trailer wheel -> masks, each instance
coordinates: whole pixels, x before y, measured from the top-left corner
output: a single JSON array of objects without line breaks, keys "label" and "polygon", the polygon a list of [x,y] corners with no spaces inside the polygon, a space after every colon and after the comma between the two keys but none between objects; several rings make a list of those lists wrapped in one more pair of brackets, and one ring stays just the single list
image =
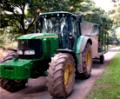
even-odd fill
[{"label": "trailer wheel", "polygon": [[67,53],[59,53],[57,54],[53,57],[49,66],[48,73],[48,80],[47,87],[48,85],[48,90],[52,96],[57,97],[65,97],[67,96],[72,92],[75,80],[75,67],[74,58],[72,57],[73,56]]},{"label": "trailer wheel", "polygon": [[28,80],[11,80],[3,79],[1,78],[0,82],[0,86],[8,91],[13,92],[15,92],[24,88],[27,81]]},{"label": "trailer wheel", "polygon": [[100,55],[100,64],[104,64],[104,55]]},{"label": "trailer wheel", "polygon": [[85,79],[89,78],[91,74],[92,64],[92,57],[91,44],[89,43],[88,42],[83,52],[82,53],[82,63],[83,73],[79,73],[79,71],[76,72],[76,77],[81,79]]}]

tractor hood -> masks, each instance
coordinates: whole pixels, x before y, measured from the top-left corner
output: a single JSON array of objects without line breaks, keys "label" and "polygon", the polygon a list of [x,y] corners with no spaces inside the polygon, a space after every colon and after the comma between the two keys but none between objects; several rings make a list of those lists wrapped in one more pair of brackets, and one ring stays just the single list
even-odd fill
[{"label": "tractor hood", "polygon": [[[33,34],[28,34],[21,36],[17,38],[19,42],[22,41],[27,42],[23,44],[23,42],[18,44],[19,48],[20,50],[21,45],[24,47],[21,49],[27,48],[29,49],[30,48],[34,50],[35,50],[36,56],[35,58],[38,58],[44,60],[42,59],[46,60],[44,59],[50,59],[50,57],[54,55],[59,47],[59,39],[57,34],[53,33],[31,33]],[[22,54],[25,59],[25,55]],[[31,59],[30,57],[27,58]],[[20,47],[19,44],[20,44],[21,44]],[[35,55],[31,56],[34,57],[34,56]]]},{"label": "tractor hood", "polygon": [[30,60],[16,59],[11,59],[13,60],[9,60],[1,64],[0,65],[0,77],[8,79],[12,79],[17,80],[26,79],[30,77],[30,72],[32,65],[32,61]]},{"label": "tractor hood", "polygon": [[25,39],[39,39],[52,38],[58,38],[58,35],[53,33],[30,33],[32,34],[27,34],[19,37],[17,38],[18,40]]}]

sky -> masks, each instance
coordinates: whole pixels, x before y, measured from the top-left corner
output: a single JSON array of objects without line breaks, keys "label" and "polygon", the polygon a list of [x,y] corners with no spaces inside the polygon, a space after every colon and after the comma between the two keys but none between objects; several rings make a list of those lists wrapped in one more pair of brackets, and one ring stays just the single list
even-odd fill
[{"label": "sky", "polygon": [[105,11],[109,11],[110,10],[114,7],[113,6],[112,0],[91,0],[94,1],[96,3],[96,7],[97,6],[105,10]]}]

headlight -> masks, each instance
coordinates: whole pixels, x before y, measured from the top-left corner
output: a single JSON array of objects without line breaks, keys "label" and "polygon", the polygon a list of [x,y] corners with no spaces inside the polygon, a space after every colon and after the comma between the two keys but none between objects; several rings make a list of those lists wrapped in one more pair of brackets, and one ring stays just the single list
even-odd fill
[{"label": "headlight", "polygon": [[35,55],[35,51],[33,50],[27,50],[23,53],[26,55]]},{"label": "headlight", "polygon": [[18,50],[17,52],[19,55],[23,55],[23,51],[22,50]]}]

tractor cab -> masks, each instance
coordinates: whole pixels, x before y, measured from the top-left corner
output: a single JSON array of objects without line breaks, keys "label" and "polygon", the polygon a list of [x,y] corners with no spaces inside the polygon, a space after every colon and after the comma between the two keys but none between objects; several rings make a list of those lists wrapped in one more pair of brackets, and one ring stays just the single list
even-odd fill
[{"label": "tractor cab", "polygon": [[40,15],[37,21],[36,26],[36,32],[43,33],[54,33],[58,35],[59,37],[59,44],[61,48],[67,48],[72,49],[74,42],[74,41],[77,37],[79,34],[79,30],[77,28],[77,23],[76,16],[70,13],[65,12],[61,12],[57,13],[58,12],[54,12],[52,13],[47,13],[47,14],[45,13]]}]

